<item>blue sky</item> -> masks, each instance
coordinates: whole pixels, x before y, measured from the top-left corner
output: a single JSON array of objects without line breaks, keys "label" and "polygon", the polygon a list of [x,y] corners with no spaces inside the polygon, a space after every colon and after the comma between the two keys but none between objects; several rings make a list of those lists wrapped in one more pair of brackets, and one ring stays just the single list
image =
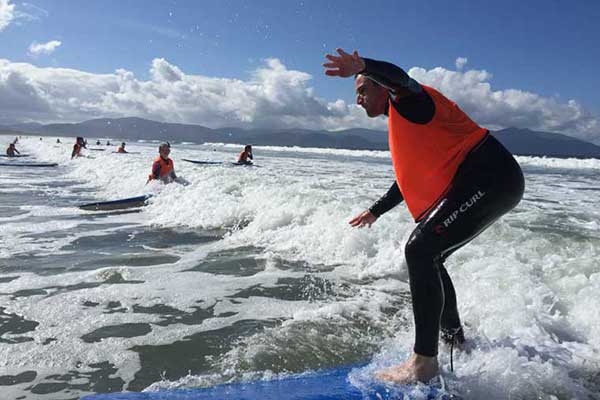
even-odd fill
[{"label": "blue sky", "polygon": [[[408,71],[416,67],[427,84],[439,83],[448,95],[477,116],[482,124],[499,127],[523,123],[523,127],[560,131],[570,130],[589,139],[600,137],[600,80],[597,75],[600,56],[600,1],[433,1],[415,2],[374,0],[366,2],[317,1],[42,1],[16,2],[12,0],[0,0],[0,59],[5,59],[4,68],[20,75],[36,91],[48,94],[48,84],[39,77],[60,67],[96,75],[113,74],[119,69],[131,72],[140,84],[157,78],[151,71],[157,59],[164,59],[164,68],[175,68],[187,77],[207,77],[213,86],[222,77],[229,82],[225,92],[236,86],[236,81],[256,83],[256,73],[271,59],[277,59],[286,71],[278,75],[274,66],[269,67],[270,74],[257,82],[264,87],[275,79],[278,93],[274,98],[265,90],[254,109],[225,122],[262,126],[277,123],[251,114],[260,110],[272,113],[279,106],[286,91],[298,89],[300,93],[290,94],[308,110],[323,113],[320,127],[329,129],[336,125],[384,126],[382,122],[367,121],[351,110],[354,97],[352,81],[325,77],[321,66],[324,54],[340,47],[350,50],[356,49],[364,56],[393,62]],[[76,111],[70,118],[68,108],[54,104],[51,99],[40,97],[40,108],[55,109],[54,119],[75,119],[88,115]],[[203,118],[165,113],[154,118],[201,124]],[[486,107],[507,108],[506,124],[502,124],[503,114],[493,115],[487,110],[476,108],[486,97],[491,101]],[[466,85],[478,86],[489,85],[489,95],[479,99],[472,97]],[[153,117],[162,109],[148,110],[144,104],[132,107],[146,117]],[[57,40],[47,50],[32,54],[31,43],[46,44]],[[284,79],[298,79],[302,82],[292,88],[277,86]],[[302,122],[293,111],[283,119],[286,125]],[[5,82],[5,91],[0,90],[0,113],[9,93]],[[103,112],[98,102],[88,114],[97,116]],[[114,97],[131,99],[121,86]],[[457,68],[456,61],[460,56],[468,60],[462,68]],[[114,90],[107,84],[94,85],[95,90]],[[118,116],[112,104],[106,108],[106,115]],[[12,118],[34,120],[37,113]],[[231,115],[234,106],[230,105],[219,115]],[[265,102],[274,102],[273,108],[261,108]],[[98,94],[104,104],[114,100]],[[194,89],[204,83],[192,79]],[[245,97],[256,88],[245,87]],[[535,111],[527,104],[540,104]],[[31,72],[21,64],[36,67]],[[337,121],[326,113],[337,114]],[[550,122],[539,121],[549,115]],[[7,6],[11,15],[7,23]],[[520,107],[525,115],[517,115]],[[210,123],[218,126],[218,118]]]}]

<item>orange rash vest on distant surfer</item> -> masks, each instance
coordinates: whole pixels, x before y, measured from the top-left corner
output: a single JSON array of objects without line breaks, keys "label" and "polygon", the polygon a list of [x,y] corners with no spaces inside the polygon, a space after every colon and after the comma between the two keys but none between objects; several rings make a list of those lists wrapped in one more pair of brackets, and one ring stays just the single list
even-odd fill
[{"label": "orange rash vest on distant surfer", "polygon": [[458,106],[431,87],[421,85],[431,97],[435,106],[435,112],[432,120],[425,124],[413,123],[401,116],[390,103],[388,123],[388,140],[397,183],[409,210],[416,222],[422,219],[436,204],[449,187],[456,172],[468,153],[486,136],[487,129],[480,127],[465,114]]},{"label": "orange rash vest on distant surfer", "polygon": [[152,172],[149,176],[149,180],[156,179],[155,175],[156,167],[158,166],[158,179],[168,175],[172,173],[174,169],[174,165],[173,161],[169,158],[166,160],[159,156],[154,160],[152,168]]}]

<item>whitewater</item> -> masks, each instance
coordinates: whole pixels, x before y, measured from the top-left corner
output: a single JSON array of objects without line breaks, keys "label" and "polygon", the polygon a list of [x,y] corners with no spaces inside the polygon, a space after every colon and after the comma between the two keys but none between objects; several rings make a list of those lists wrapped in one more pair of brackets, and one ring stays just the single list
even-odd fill
[{"label": "whitewater", "polygon": [[[16,147],[32,161],[59,163],[57,168],[0,167],[0,399],[71,399],[93,393],[203,387],[221,383],[266,379],[307,370],[365,363],[370,371],[396,363],[409,356],[413,342],[413,326],[404,245],[416,225],[403,204],[386,213],[370,229],[353,229],[347,222],[386,192],[394,180],[388,152],[253,146],[257,167],[190,164],[181,160],[232,161],[244,145],[171,143],[175,170],[189,185],[145,183],[159,143],[127,143],[128,156],[113,153],[117,146],[91,145],[82,158],[70,159],[74,138],[22,137]],[[454,371],[450,371],[450,348],[440,346],[440,359],[446,384],[464,399],[600,399],[600,160],[517,157],[525,173],[526,187],[522,203],[445,262],[456,288],[459,308],[471,346],[471,352],[454,351]],[[115,212],[81,211],[78,204],[144,195],[153,194],[145,208]],[[0,136],[0,144],[5,145],[15,137]]]}]

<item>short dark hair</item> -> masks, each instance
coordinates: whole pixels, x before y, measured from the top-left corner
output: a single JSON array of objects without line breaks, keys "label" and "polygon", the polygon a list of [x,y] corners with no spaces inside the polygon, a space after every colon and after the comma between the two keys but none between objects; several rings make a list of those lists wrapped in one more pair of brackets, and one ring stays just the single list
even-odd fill
[{"label": "short dark hair", "polygon": [[169,149],[170,149],[170,145],[167,141],[167,143],[162,143],[160,144],[158,150],[159,148],[159,153],[161,149],[161,148],[165,147]]}]

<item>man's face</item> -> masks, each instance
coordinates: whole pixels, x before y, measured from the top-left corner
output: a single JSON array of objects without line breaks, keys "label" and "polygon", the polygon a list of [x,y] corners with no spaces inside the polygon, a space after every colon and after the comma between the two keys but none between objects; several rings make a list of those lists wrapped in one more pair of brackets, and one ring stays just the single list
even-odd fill
[{"label": "man's face", "polygon": [[355,81],[355,88],[357,95],[357,104],[364,108],[369,117],[376,117],[385,113],[388,106],[388,97],[389,95],[387,89],[379,85],[362,75],[359,75]]}]

